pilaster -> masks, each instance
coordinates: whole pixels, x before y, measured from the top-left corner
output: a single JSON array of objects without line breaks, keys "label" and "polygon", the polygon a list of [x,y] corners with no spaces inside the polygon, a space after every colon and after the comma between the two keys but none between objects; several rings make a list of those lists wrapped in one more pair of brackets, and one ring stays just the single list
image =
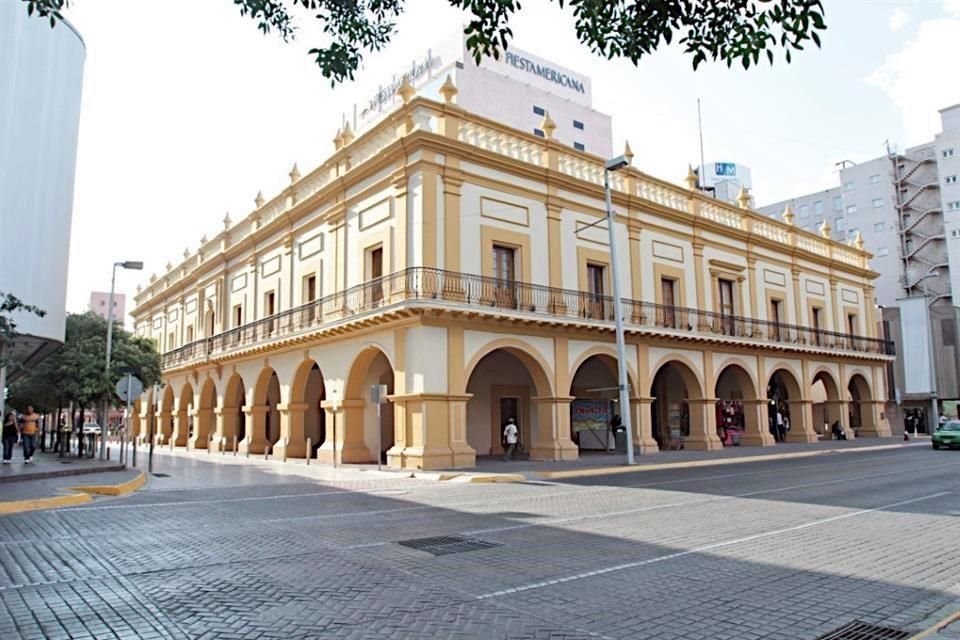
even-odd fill
[{"label": "pilaster", "polygon": [[278,409],[280,413],[280,436],[273,448],[273,455],[281,459],[292,457],[300,458],[306,456],[306,443],[304,431],[304,421],[305,413],[309,405],[305,403],[278,404]]},{"label": "pilaster", "polygon": [[532,460],[574,460],[578,458],[579,449],[570,438],[570,405],[574,398],[567,396],[561,397],[531,397],[532,401],[537,403],[538,423],[531,433],[530,454]]}]

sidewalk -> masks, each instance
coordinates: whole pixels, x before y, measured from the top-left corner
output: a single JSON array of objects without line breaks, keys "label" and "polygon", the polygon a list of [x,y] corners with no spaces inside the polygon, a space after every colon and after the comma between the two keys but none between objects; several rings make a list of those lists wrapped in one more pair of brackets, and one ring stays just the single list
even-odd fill
[{"label": "sidewalk", "polygon": [[708,466],[768,461],[772,460],[900,449],[906,447],[930,446],[929,439],[913,439],[907,443],[898,438],[864,438],[850,441],[824,441],[806,444],[784,443],[769,447],[730,447],[715,451],[663,451],[651,454],[635,456],[635,464],[629,467],[624,464],[625,454],[621,452],[585,452],[575,461],[552,462],[548,461],[519,461],[507,462],[498,456],[480,457],[476,468],[469,471],[478,473],[519,475],[528,480],[558,479],[637,472],[676,468]]},{"label": "sidewalk", "polygon": [[[31,464],[24,464],[20,448],[15,451],[13,463],[0,466],[0,492],[6,492],[6,483],[12,483],[43,479],[123,470],[124,466],[115,461],[102,462],[97,458],[78,458],[74,455],[61,458],[57,454],[36,452]],[[113,450],[114,458],[118,451]]]}]

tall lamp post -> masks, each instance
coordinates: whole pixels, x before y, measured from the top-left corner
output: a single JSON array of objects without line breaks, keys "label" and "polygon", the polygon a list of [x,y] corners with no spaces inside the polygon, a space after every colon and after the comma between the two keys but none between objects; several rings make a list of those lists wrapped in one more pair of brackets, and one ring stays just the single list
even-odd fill
[{"label": "tall lamp post", "polygon": [[631,157],[625,154],[606,161],[604,175],[606,210],[609,238],[611,266],[611,277],[613,286],[615,326],[618,367],[618,382],[621,423],[626,433],[626,465],[634,465],[633,434],[628,380],[626,364],[623,317],[619,276],[619,262],[617,256],[614,213],[612,205],[610,182],[610,174],[629,166]]},{"label": "tall lamp post", "polygon": [[[112,342],[113,311],[116,271],[117,267],[130,270],[141,270],[144,262],[138,261],[113,262],[111,282],[111,287],[108,300],[106,350],[105,377],[109,388],[110,384],[110,373]],[[108,429],[108,421],[109,401],[105,401],[101,429],[101,437],[100,460],[106,460],[106,445]]]},{"label": "tall lamp post", "polygon": [[928,338],[928,352],[930,371],[931,395],[931,413],[928,422],[929,433],[933,433],[936,429],[938,425],[938,395],[933,332],[933,325],[930,310],[931,304],[928,300],[929,296],[926,281],[931,278],[935,278],[939,276],[938,270],[933,269],[920,279],[923,289],[923,293],[926,309],[927,330]]}]

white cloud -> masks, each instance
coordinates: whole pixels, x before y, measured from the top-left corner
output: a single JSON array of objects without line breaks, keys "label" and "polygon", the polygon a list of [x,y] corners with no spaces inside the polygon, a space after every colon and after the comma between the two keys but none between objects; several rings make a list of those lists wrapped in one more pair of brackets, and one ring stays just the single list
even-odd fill
[{"label": "white cloud", "polygon": [[883,64],[866,78],[866,82],[883,90],[901,113],[907,138],[904,144],[914,144],[931,139],[940,129],[938,109],[960,102],[960,85],[952,81],[956,76],[956,43],[960,41],[960,0],[945,0],[944,9],[950,17],[926,20],[920,23],[913,38],[905,42],[900,50],[887,56]]},{"label": "white cloud", "polygon": [[910,16],[905,10],[900,7],[894,9],[888,23],[889,29],[893,32],[898,32],[909,22]]}]

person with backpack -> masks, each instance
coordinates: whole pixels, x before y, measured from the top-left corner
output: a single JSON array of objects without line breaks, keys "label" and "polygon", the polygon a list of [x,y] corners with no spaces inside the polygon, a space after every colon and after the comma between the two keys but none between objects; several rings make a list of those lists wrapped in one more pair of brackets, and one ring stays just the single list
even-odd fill
[{"label": "person with backpack", "polygon": [[13,411],[7,414],[6,418],[3,422],[2,429],[3,464],[10,464],[12,461],[13,450],[18,438],[18,433],[16,415]]},{"label": "person with backpack", "polygon": [[519,440],[519,432],[515,421],[512,417],[508,419],[503,431],[503,439],[505,447],[504,461],[511,461],[516,453]]},{"label": "person with backpack", "polygon": [[38,432],[40,416],[36,414],[32,406],[27,405],[26,413],[20,417],[20,433],[25,463],[30,465],[35,450],[36,436]]}]

